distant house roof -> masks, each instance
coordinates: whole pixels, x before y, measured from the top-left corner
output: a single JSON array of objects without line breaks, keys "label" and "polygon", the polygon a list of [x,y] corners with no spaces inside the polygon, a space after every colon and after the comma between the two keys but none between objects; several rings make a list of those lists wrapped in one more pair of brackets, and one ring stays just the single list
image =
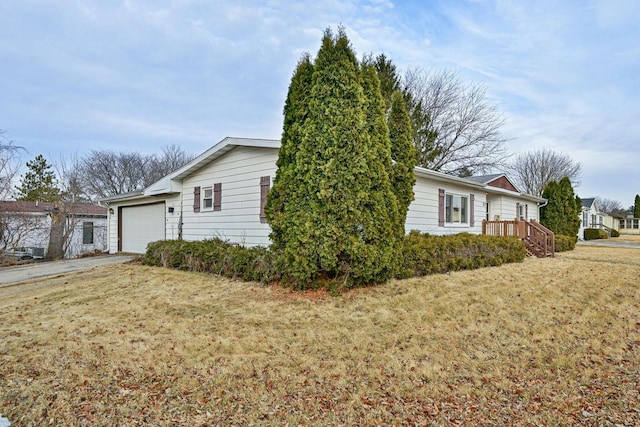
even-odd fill
[{"label": "distant house roof", "polygon": [[473,176],[466,178],[492,187],[506,189],[511,191],[520,192],[520,191],[514,183],[503,173],[498,173],[500,174],[496,174],[477,176]]},{"label": "distant house roof", "polygon": [[[46,213],[51,211],[55,207],[55,203],[45,202],[21,201],[0,201],[0,212],[29,213]],[[107,216],[107,208],[98,205],[92,204],[79,203],[73,205],[73,213],[77,215],[96,216]]]},{"label": "distant house roof", "polygon": [[583,198],[582,201],[582,205],[583,207],[588,209],[591,208],[595,200],[595,198]]}]

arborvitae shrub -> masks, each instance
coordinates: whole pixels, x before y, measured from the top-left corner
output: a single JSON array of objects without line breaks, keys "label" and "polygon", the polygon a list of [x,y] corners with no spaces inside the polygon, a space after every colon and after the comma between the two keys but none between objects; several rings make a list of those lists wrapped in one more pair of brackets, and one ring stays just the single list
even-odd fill
[{"label": "arborvitae shrub", "polygon": [[588,228],[584,230],[584,239],[587,240],[607,239],[608,237],[607,233],[603,230],[594,228]]},{"label": "arborvitae shrub", "polygon": [[574,250],[575,248],[577,237],[575,236],[558,235],[555,235],[555,252],[562,252]]},{"label": "arborvitae shrub", "polygon": [[519,239],[512,237],[473,235],[467,233],[445,236],[434,236],[413,230],[404,239],[403,251],[404,261],[402,270],[399,274],[399,278],[422,276],[430,274],[500,265],[506,263],[523,261],[526,255],[526,250],[523,243]]},{"label": "arborvitae shrub", "polygon": [[184,241],[161,241],[150,243],[143,258],[143,265],[159,266],[191,271],[210,273],[236,279],[266,283],[279,280],[281,276],[276,267],[276,258],[275,253],[264,247],[253,247],[249,248],[233,244],[217,239],[190,242]]}]

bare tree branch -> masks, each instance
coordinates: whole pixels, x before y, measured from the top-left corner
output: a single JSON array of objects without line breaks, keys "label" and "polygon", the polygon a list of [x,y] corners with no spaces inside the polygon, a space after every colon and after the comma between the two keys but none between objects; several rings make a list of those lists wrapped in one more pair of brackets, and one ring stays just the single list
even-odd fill
[{"label": "bare tree branch", "polygon": [[574,186],[579,185],[582,172],[582,168],[581,164],[572,160],[568,155],[556,152],[549,149],[540,149],[519,154],[508,167],[511,176],[522,191],[532,195],[541,196],[544,189],[547,184],[552,181],[560,181],[563,177],[568,177]]},{"label": "bare tree branch", "polygon": [[626,216],[626,210],[622,207],[622,203],[616,200],[609,199],[600,197],[596,197],[595,200],[598,208],[600,212],[606,213],[610,215],[620,216],[622,217]]},{"label": "bare tree branch", "polygon": [[404,81],[404,93],[408,102],[414,128],[414,142],[419,153],[419,165],[434,170],[455,174],[465,171],[484,172],[503,166],[507,157],[504,145],[505,140],[500,133],[500,129],[504,122],[498,111],[497,106],[488,102],[484,86],[477,84],[463,84],[457,73],[449,71],[439,72],[427,72],[421,69],[413,69],[406,73]]}]

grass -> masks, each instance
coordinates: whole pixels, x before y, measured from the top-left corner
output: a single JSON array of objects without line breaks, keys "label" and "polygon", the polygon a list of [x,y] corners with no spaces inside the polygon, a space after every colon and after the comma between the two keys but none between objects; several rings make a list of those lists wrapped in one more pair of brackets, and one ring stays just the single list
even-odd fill
[{"label": "grass", "polygon": [[582,246],[551,259],[528,259],[523,263],[393,282],[380,286],[356,290],[335,297],[319,292],[294,293],[285,289],[226,280],[216,277],[131,264],[105,267],[0,290],[0,412],[15,425],[396,425],[636,425],[640,419],[640,318],[640,250]]}]

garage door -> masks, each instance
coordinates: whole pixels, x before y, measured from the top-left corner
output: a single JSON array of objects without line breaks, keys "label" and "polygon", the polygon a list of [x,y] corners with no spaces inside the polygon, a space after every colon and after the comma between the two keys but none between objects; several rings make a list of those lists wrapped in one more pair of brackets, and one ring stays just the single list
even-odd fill
[{"label": "garage door", "polygon": [[121,207],[121,214],[120,218],[121,222],[121,248],[122,252],[138,253],[144,253],[149,242],[165,239],[165,204],[162,203],[144,205],[127,207]]}]

